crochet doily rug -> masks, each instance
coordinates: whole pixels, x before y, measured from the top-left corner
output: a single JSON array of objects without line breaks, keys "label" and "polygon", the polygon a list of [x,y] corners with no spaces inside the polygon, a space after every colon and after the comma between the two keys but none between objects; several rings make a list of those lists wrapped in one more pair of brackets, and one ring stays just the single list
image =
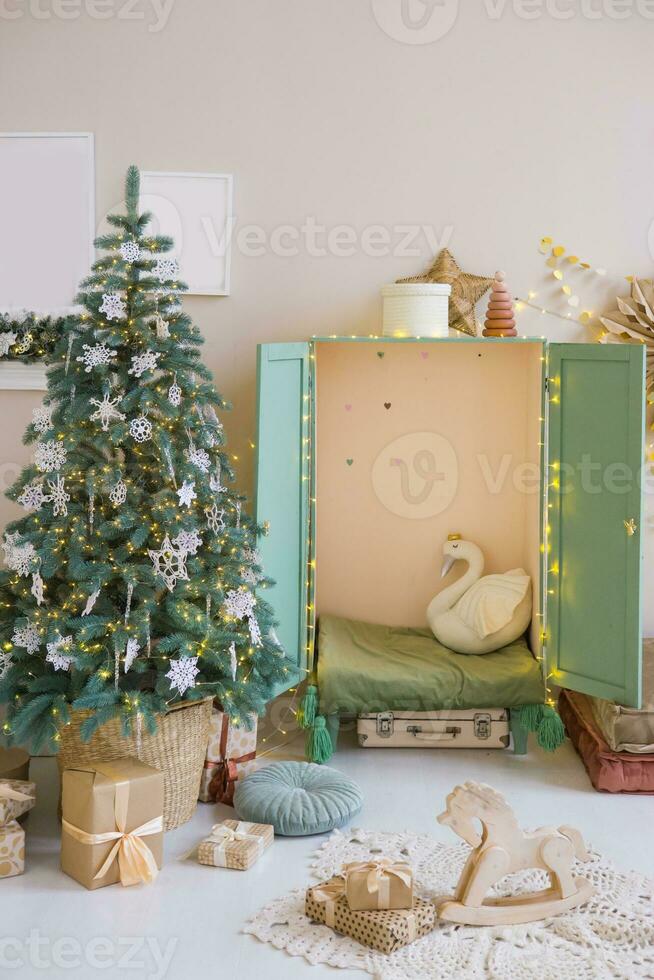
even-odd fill
[{"label": "crochet doily rug", "polygon": [[[475,980],[480,977],[495,980],[583,980],[654,978],[654,882],[639,874],[619,872],[597,854],[590,863],[578,864],[575,871],[591,880],[596,892],[587,905],[559,916],[526,925],[495,927],[471,927],[440,923],[431,934],[391,955],[383,955],[308,919],[304,914],[304,890],[296,890],[263,908],[246,926],[244,931],[294,956],[303,956],[309,963],[365,972],[383,980]],[[414,869],[417,894],[426,899],[452,892],[470,848],[465,845],[446,846],[427,836],[354,830],[334,833],[321,847],[312,864],[312,875],[320,882],[339,872],[345,862],[369,859],[372,854],[410,862]],[[507,877],[495,894],[519,894],[547,887],[545,874],[534,869]]]}]

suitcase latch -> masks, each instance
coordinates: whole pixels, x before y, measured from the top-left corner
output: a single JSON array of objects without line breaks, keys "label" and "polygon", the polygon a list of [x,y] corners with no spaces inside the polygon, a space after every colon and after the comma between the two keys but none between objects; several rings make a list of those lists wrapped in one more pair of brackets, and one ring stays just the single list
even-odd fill
[{"label": "suitcase latch", "polygon": [[475,713],[473,724],[475,737],[479,739],[487,739],[491,737],[491,715],[488,713]]},{"label": "suitcase latch", "polygon": [[392,712],[386,712],[384,713],[378,713],[376,719],[376,733],[378,737],[389,738],[393,735],[394,725],[394,717]]}]

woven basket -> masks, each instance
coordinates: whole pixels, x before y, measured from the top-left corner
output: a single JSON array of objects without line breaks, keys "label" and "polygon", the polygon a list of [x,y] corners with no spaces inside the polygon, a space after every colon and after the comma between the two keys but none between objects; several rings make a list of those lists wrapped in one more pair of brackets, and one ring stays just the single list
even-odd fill
[{"label": "woven basket", "polygon": [[192,817],[197,805],[201,777],[207,749],[212,706],[212,699],[180,703],[171,707],[165,715],[159,717],[156,734],[151,735],[143,731],[140,750],[137,754],[136,734],[128,738],[122,736],[120,719],[113,719],[97,730],[89,742],[82,742],[79,729],[91,712],[79,710],[71,713],[71,723],[60,730],[59,752],[57,757],[60,775],[65,768],[101,761],[110,761],[131,756],[162,771],[164,775],[164,829],[171,830],[184,824]]}]

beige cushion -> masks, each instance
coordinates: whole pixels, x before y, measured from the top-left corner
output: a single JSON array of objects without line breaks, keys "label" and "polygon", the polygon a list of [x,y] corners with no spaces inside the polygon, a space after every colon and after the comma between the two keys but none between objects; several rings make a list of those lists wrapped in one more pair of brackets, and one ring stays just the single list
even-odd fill
[{"label": "beige cushion", "polygon": [[654,753],[654,639],[646,639],[643,643],[643,707],[639,709],[625,707],[600,698],[589,697],[594,718],[607,743],[613,751],[624,751],[632,753]]}]

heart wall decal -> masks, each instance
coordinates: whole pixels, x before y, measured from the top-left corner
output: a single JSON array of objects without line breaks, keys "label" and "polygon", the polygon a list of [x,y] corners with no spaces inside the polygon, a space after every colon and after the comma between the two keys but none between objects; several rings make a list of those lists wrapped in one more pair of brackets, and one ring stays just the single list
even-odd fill
[{"label": "heart wall decal", "polygon": [[348,466],[352,466],[353,462],[354,462],[353,458],[349,458],[345,460]]},{"label": "heart wall decal", "polygon": [[391,403],[389,402],[385,402],[384,405],[385,409],[388,410],[391,408]]},{"label": "heart wall decal", "polygon": [[348,412],[350,412],[351,411],[353,406],[352,405],[351,403],[346,403],[344,406],[345,410]]}]

